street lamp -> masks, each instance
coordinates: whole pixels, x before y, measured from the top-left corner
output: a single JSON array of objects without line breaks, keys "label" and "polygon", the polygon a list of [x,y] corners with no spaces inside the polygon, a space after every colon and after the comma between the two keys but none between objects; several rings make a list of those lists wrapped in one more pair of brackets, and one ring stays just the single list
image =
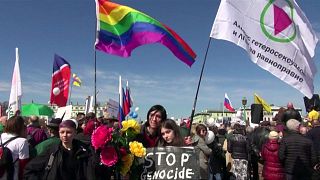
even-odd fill
[{"label": "street lamp", "polygon": [[245,109],[246,107],[247,101],[246,97],[244,97],[242,98],[243,112],[243,119],[245,122],[247,127],[249,125],[248,121],[246,119],[246,113]]}]

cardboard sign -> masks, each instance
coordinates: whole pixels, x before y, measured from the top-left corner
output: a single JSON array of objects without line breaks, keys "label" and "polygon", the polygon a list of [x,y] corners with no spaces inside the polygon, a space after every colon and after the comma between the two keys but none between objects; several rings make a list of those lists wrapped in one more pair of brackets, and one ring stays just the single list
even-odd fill
[{"label": "cardboard sign", "polygon": [[199,174],[199,170],[200,166],[199,165],[198,154],[194,148],[195,147],[177,147],[167,146],[169,147],[164,147],[148,148],[146,153],[144,165],[143,169],[143,173],[141,175],[141,179],[147,180],[156,179],[199,179],[200,175]]},{"label": "cardboard sign", "polygon": [[62,118],[63,116],[63,119],[71,119],[72,117],[72,105],[67,105],[69,106],[60,107],[58,108],[56,114],[55,113],[55,118]]},{"label": "cardboard sign", "polygon": [[108,103],[107,101],[107,105],[106,107],[108,114],[109,112],[110,117],[117,118],[119,110],[119,103],[116,101],[112,99],[109,99]]}]

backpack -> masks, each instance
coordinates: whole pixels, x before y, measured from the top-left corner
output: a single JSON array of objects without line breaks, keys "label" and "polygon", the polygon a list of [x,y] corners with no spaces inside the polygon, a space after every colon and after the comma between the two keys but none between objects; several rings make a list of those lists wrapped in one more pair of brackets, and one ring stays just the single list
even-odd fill
[{"label": "backpack", "polygon": [[36,143],[35,138],[34,140],[34,135],[37,133],[38,129],[35,129],[31,132],[32,133],[27,135],[27,140],[30,146],[31,147],[35,147]]},{"label": "backpack", "polygon": [[7,178],[8,180],[13,179],[14,171],[14,163],[18,160],[14,161],[13,160],[12,153],[10,149],[7,147],[5,145],[17,138],[18,138],[18,136],[10,138],[10,139],[3,143],[2,144],[2,139],[0,135],[0,142],[1,140],[0,147],[0,177],[2,177],[7,171]]}]

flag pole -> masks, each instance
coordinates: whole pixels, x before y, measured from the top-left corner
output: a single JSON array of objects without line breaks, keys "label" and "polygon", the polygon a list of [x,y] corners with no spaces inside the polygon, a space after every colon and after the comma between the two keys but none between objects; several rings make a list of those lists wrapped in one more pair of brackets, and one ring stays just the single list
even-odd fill
[{"label": "flag pole", "polygon": [[222,104],[222,115],[224,118],[224,101]]},{"label": "flag pole", "polygon": [[[96,64],[97,66],[96,57],[96,43],[98,36],[98,31],[97,33],[98,29],[97,27],[98,21],[98,17],[97,19],[98,14],[96,13],[100,12],[98,10],[97,1],[95,1],[96,15],[95,32],[95,37],[94,54],[94,112],[96,116],[97,114],[97,97],[96,80],[96,68],[97,70]],[[96,127],[96,122],[95,124],[95,129]]]},{"label": "flag pole", "polygon": [[188,135],[190,135],[191,127],[192,127],[193,119],[195,111],[197,99],[198,95],[201,82],[202,78],[205,65],[207,57],[207,54],[210,46],[211,40],[211,38],[209,38],[209,40],[206,50],[204,59],[200,75],[199,79],[196,93],[194,101],[192,110],[190,120],[190,127],[188,131]]},{"label": "flag pole", "polygon": [[97,65],[96,60],[96,50],[94,50],[94,111],[96,116],[97,112],[97,108],[96,110],[97,106],[97,97],[96,82],[96,68],[97,70],[96,63]]}]

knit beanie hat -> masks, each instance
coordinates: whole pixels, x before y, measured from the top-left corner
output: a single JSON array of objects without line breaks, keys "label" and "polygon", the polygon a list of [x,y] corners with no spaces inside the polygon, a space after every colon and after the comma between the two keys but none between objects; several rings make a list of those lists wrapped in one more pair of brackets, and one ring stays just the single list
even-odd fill
[{"label": "knit beanie hat", "polygon": [[268,136],[269,139],[278,139],[279,136],[277,132],[275,131],[271,131]]}]

